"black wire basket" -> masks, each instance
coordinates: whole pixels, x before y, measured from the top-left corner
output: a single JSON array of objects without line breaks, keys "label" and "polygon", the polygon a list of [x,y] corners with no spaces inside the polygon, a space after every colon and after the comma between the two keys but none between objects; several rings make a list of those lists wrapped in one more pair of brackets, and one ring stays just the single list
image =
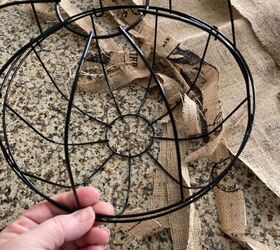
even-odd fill
[{"label": "black wire basket", "polygon": [[[125,188],[115,194],[116,200],[121,200],[116,215],[112,216],[97,215],[99,221],[118,223],[141,221],[160,217],[184,208],[204,195],[221,181],[228,174],[247,143],[252,129],[255,109],[255,101],[253,80],[248,65],[236,46],[233,14],[231,4],[228,0],[229,11],[232,27],[232,42],[215,27],[186,14],[173,10],[171,0],[166,8],[150,6],[148,1],[143,5],[125,5],[105,6],[99,0],[99,7],[85,11],[65,19],[62,14],[59,1],[24,1],[5,4],[0,8],[24,4],[31,5],[41,34],[17,51],[1,68],[0,75],[3,79],[1,87],[2,105],[2,125],[1,148],[6,160],[12,169],[26,185],[49,202],[67,212],[71,212],[80,207],[79,197],[76,190],[80,185],[95,185],[94,177],[102,183],[99,188],[118,178],[119,174],[124,176]],[[203,129],[200,134],[184,137],[178,131],[178,123],[175,113],[182,102],[171,102],[158,74],[163,63],[156,53],[159,49],[158,38],[160,18],[200,29],[208,35],[202,57],[195,56],[196,73],[189,83],[189,88],[183,93],[196,100],[198,82],[203,66],[207,64],[205,58],[211,42],[224,46],[235,61],[244,79],[244,88],[245,98],[240,101],[224,119],[220,119],[211,130]],[[246,106],[247,127],[241,140],[239,148],[235,155],[217,175],[208,171],[211,177],[205,185],[190,185],[183,180],[182,171],[183,157],[181,148],[184,143],[207,144],[210,137],[218,135],[224,124],[244,106]],[[135,183],[141,186],[140,178],[149,178],[144,167],[133,170],[140,158],[145,157],[150,166],[159,170],[173,182],[179,195],[179,200],[152,209],[147,207],[137,212],[129,209],[130,199],[142,196],[142,190]],[[111,54],[103,50],[102,43],[110,38],[126,44],[128,54],[132,64],[139,59],[148,75],[144,83],[117,88],[111,86],[112,80],[108,64]],[[51,151],[46,145],[47,143],[59,147],[64,156],[59,164],[67,173],[60,182],[51,180],[58,167],[51,166],[47,175],[39,175],[45,169],[39,165],[35,175],[27,166],[32,166],[32,161],[39,157],[35,152],[39,147],[45,152]],[[49,54],[71,49],[81,56],[73,68],[75,73],[68,79],[71,84],[64,91],[65,78],[69,70],[58,63],[53,65],[43,58]],[[114,11],[135,13],[136,18],[129,24],[117,25],[110,32],[99,34],[97,27],[105,16]],[[89,70],[89,75],[95,75],[91,80],[98,75],[106,89],[106,93],[102,94],[95,90],[93,94],[79,89],[80,78],[84,76],[88,62],[92,68],[99,66],[99,73]],[[36,3],[54,3],[58,20],[56,24],[44,32],[36,10]],[[162,141],[168,141],[176,155],[176,165],[171,173],[158,159],[159,146]],[[146,19],[153,20],[149,23],[153,29],[151,50],[148,58],[142,49],[143,42],[134,33]],[[73,190],[76,202],[75,209],[51,199],[47,192],[53,187],[56,192],[67,189]],[[17,126],[26,126],[31,134],[38,137],[38,144],[29,142],[22,141]],[[83,19],[91,20],[92,30],[87,33],[77,28],[74,24]],[[44,110],[44,114],[55,111],[57,118],[45,116],[33,119],[29,113],[35,112],[32,106],[37,105],[37,110]],[[166,117],[170,121],[172,136],[168,138],[162,134],[160,124]],[[75,40],[75,48],[66,47],[64,42],[53,38],[61,34],[67,34],[67,39]],[[52,119],[61,122],[53,129],[63,131],[58,138],[50,135],[46,132],[52,125]],[[78,170],[79,165],[86,165],[87,172],[80,181],[76,181],[81,175]],[[37,101],[29,107],[20,105],[26,97]],[[153,104],[146,108],[149,98],[160,104],[161,110],[153,109]],[[61,63],[70,64],[72,60],[63,57],[63,53],[56,56]],[[44,98],[54,94],[57,99],[51,101],[57,105],[50,106]],[[78,152],[79,148],[92,148],[97,148],[89,157],[85,151]],[[103,98],[99,106],[90,102],[98,95]],[[27,146],[31,148],[31,152],[20,156],[19,151]],[[140,97],[140,101],[130,101],[130,92]],[[111,166],[109,171],[105,171],[110,163],[118,165],[115,169]],[[170,55],[163,59],[168,62],[174,59]],[[105,179],[98,177],[99,171],[106,175]],[[57,148],[52,148],[51,158],[53,158]],[[38,74],[43,78],[41,87],[39,83]],[[87,128],[91,131],[83,135],[82,131]],[[83,162],[88,157],[95,162]],[[75,125],[73,120],[78,121],[83,125]],[[187,196],[186,190],[195,190]],[[35,71],[34,60],[39,68]],[[48,78],[50,87],[45,87]],[[149,199],[154,199],[151,190]],[[79,158],[79,162],[74,164],[75,158]],[[47,122],[40,125],[42,118]],[[95,139],[88,140],[89,135]],[[111,193],[107,199],[113,198]],[[125,100],[123,106],[120,100]],[[83,101],[92,104],[85,105]],[[29,85],[35,80],[35,84]]]}]

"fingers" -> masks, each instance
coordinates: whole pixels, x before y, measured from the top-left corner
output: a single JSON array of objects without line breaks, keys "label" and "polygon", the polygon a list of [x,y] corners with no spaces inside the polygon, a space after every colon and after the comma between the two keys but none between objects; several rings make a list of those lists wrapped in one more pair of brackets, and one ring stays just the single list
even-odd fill
[{"label": "fingers", "polygon": [[[24,213],[21,217],[8,227],[4,231],[14,232],[18,234],[23,233],[27,231],[32,229],[43,222],[51,218],[60,214],[64,214],[64,212],[54,206],[46,201],[44,201]],[[94,188],[90,187],[82,188],[77,190],[79,196],[81,201],[81,206],[92,206],[96,214],[113,215],[114,213],[114,209],[112,204],[104,202],[99,201],[100,195],[100,191]],[[71,191],[70,192],[64,193],[60,195],[55,196],[54,199],[60,202],[72,205],[76,202]]]},{"label": "fingers", "polygon": [[101,201],[97,203],[92,206],[96,214],[103,215],[113,215],[115,214],[115,210],[112,204],[107,202],[105,202]]},{"label": "fingers", "polygon": [[107,228],[103,228],[93,227],[92,229],[80,239],[76,241],[76,245],[80,247],[83,247],[91,245],[107,245],[110,239],[110,233],[108,229]]},{"label": "fingers", "polygon": [[[86,207],[90,206],[99,201],[101,193],[99,189],[92,187],[82,187],[78,189],[77,188],[77,193],[80,200],[81,207]],[[56,201],[72,208],[76,208],[76,201],[75,199],[72,191],[70,191],[65,193],[54,196],[53,199]]]},{"label": "fingers", "polygon": [[92,227],[95,220],[95,213],[94,209],[100,214],[111,215],[115,213],[112,204],[104,202],[97,202],[96,204],[68,215],[60,215],[47,220],[44,222],[38,225],[29,231],[23,233],[19,236],[22,242],[28,242],[32,241],[34,245],[41,249],[54,249],[58,248],[66,242],[75,242],[76,245],[83,249],[95,250],[105,249],[105,245],[108,244],[110,236],[109,230],[105,228]]},{"label": "fingers", "polygon": [[30,242],[39,249],[56,249],[63,245],[65,241],[66,242],[70,242],[75,241],[87,234],[92,227],[95,219],[95,214],[92,207],[88,207],[68,215],[63,215],[57,216],[44,222],[26,233],[19,235],[20,239],[24,242]]},{"label": "fingers", "polygon": [[23,216],[20,217],[20,218],[15,221],[2,231],[5,232],[11,232],[15,234],[20,234],[25,232],[37,226],[37,223]]},{"label": "fingers", "polygon": [[[76,242],[77,246],[82,247],[84,247],[81,249],[87,249],[91,250],[91,249],[95,250],[95,249],[99,250],[100,249],[105,249],[104,245],[108,244],[110,238],[110,234],[108,229],[107,228],[103,228],[93,227],[87,234],[77,241]],[[96,214],[105,215],[114,215],[115,212],[112,204],[107,202],[100,201],[92,206]],[[90,246],[90,245],[94,245],[95,246]],[[98,224],[100,223],[95,223]]]},{"label": "fingers", "polygon": [[[95,212],[95,213],[97,216],[99,215],[103,216],[101,215],[113,215],[115,214],[115,210],[112,204],[107,202],[105,202],[101,201],[97,203],[92,206]],[[95,225],[99,225],[103,223],[97,222],[96,221]]]},{"label": "fingers", "polygon": [[[57,215],[64,214],[65,212],[46,201],[43,201],[29,210],[25,212],[23,216],[39,224]],[[80,202],[82,207],[86,207],[91,206],[99,201],[100,197],[100,192],[98,189],[91,187],[85,187],[77,189],[77,193],[80,199]],[[70,207],[75,207],[75,199],[72,191],[70,191],[65,193],[54,196],[53,199],[58,202]]]}]

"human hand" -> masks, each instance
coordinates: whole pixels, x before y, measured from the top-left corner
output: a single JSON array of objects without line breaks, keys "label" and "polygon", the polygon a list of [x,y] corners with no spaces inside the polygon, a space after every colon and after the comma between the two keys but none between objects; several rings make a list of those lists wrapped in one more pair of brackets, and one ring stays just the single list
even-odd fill
[{"label": "human hand", "polygon": [[[18,219],[11,224],[0,233],[0,250],[56,250],[60,249],[75,250],[102,250],[109,241],[109,232],[107,228],[99,228],[95,223],[95,214],[114,215],[114,207],[109,203],[100,201],[100,190],[90,187],[84,187],[77,190],[80,200],[81,206],[84,208],[74,213],[66,215],[64,212],[46,201],[42,202],[28,210]],[[53,197],[53,199],[61,203],[66,204],[70,207],[74,207],[75,203],[73,192],[68,192]]]}]

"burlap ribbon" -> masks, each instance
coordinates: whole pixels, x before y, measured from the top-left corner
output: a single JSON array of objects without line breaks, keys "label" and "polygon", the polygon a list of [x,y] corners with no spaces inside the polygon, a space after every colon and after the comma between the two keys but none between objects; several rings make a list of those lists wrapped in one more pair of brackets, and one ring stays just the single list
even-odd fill
[{"label": "burlap ribbon", "polygon": [[[275,250],[277,249],[267,245],[255,240],[250,237],[246,235],[246,231],[247,221],[245,199],[242,190],[238,190],[231,192],[226,191],[216,187],[214,190],[217,209],[220,222],[221,229],[228,235],[234,239],[238,241],[243,245],[253,250]],[[232,158],[232,156],[228,150],[225,141],[221,140],[213,155],[209,158],[218,165],[221,164],[222,160],[226,158]]]},{"label": "burlap ribbon", "polygon": [[[196,93],[192,93],[188,96],[184,96],[196,76],[199,60],[195,63],[188,61],[187,57],[177,60],[181,50],[195,58],[193,51],[200,51],[205,45],[207,34],[178,25],[175,30],[164,19],[160,25],[161,29],[158,34],[158,47],[163,49],[157,49],[157,59],[164,61],[169,74],[158,72],[158,76],[167,92],[171,103],[183,97],[183,108],[179,106],[180,118],[179,124],[191,124],[182,133],[188,134],[205,133],[216,125],[222,118],[219,99],[221,99],[223,113],[227,114],[231,111],[239,97],[244,95],[244,82],[241,75],[236,73],[237,68],[223,46],[210,46],[207,56],[208,64],[204,64],[199,78],[197,82],[200,98]],[[255,32],[264,47],[270,54],[266,52],[258,41],[245,20],[236,14],[237,46],[244,55],[252,70],[257,88],[257,103],[258,111],[252,138],[241,157],[242,161],[273,191],[279,196],[280,192],[278,165],[280,161],[279,145],[276,138],[280,138],[279,123],[279,86],[280,72],[278,66],[280,61],[278,50],[279,45],[278,30],[280,26],[276,15],[279,4],[274,1],[261,2],[256,0],[248,1],[232,1],[235,7],[250,21]],[[170,228],[175,249],[199,249],[199,225],[194,206],[190,207],[167,217],[137,225],[127,225],[125,230],[130,240],[134,235],[145,235],[166,228]],[[218,212],[221,223],[221,227],[225,233],[253,249],[273,249],[246,236],[246,212],[244,198],[241,190],[229,193],[215,188],[215,194]],[[236,152],[240,144],[240,138],[246,126],[245,110],[241,108],[241,112],[226,123],[224,130],[210,137],[207,144],[184,159],[183,175],[186,183],[189,183],[188,170],[187,166],[189,162],[205,157],[209,157],[213,163],[218,163],[222,158],[229,157]],[[149,77],[149,73],[137,55],[122,54],[103,43],[106,52],[110,54],[110,59],[108,65],[113,67],[110,77],[114,88],[126,85],[139,79]],[[223,33],[231,38],[231,27],[229,21],[226,1],[204,1],[174,1],[173,6],[181,11],[185,10],[214,25],[218,26]],[[169,183],[164,174],[157,170],[155,176],[155,183],[154,196],[159,203],[165,204],[177,199],[177,189]],[[151,19],[145,19],[132,34],[143,42],[141,49],[145,52],[147,58],[151,54],[153,41]],[[175,160],[167,142],[162,142],[159,158],[169,166],[171,171]],[[119,19],[124,16],[117,12],[111,13],[118,24],[130,23],[136,15],[127,15],[127,19]],[[83,87],[89,90],[93,90],[101,86],[103,79],[98,80],[94,75],[94,84],[85,81]],[[163,127],[166,136],[171,136],[169,120],[165,120]],[[151,4],[162,4],[163,0],[151,1]],[[175,85],[171,79],[175,79],[176,85],[176,92],[171,86]],[[125,76],[121,82],[118,77],[119,73]],[[114,2],[108,0],[104,2],[109,5]],[[84,30],[88,31],[83,24],[79,24]],[[220,76],[218,89],[218,70]],[[181,215],[186,221],[179,220]],[[179,28],[185,32],[178,33]]]}]

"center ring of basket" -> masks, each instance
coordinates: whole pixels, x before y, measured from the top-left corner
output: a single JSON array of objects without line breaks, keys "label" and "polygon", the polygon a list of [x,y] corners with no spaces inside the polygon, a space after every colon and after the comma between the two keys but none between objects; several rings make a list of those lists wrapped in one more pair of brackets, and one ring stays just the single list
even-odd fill
[{"label": "center ring of basket", "polygon": [[148,150],[153,145],[155,133],[154,129],[152,125],[149,120],[144,117],[140,115],[130,114],[120,116],[114,120],[106,130],[106,134],[107,146],[115,153],[123,157],[135,157],[139,156]]}]

